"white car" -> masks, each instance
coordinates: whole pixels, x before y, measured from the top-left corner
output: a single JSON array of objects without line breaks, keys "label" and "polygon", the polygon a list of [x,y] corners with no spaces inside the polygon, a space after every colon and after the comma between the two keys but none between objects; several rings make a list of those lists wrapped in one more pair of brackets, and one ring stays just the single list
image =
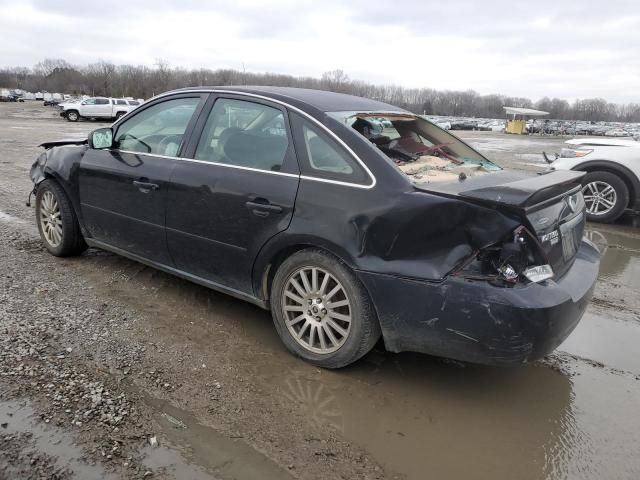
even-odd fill
[{"label": "white car", "polygon": [[583,181],[583,193],[586,205],[588,220],[596,222],[609,223],[618,219],[627,209],[640,210],[640,142],[633,139],[596,138],[582,138],[567,141],[559,156],[551,164],[551,170],[574,170],[588,172]]},{"label": "white car", "polygon": [[82,118],[86,118],[105,119],[109,120],[118,119],[139,106],[141,104],[136,100],[123,99],[100,97],[91,97],[78,102],[60,103],[61,110],[60,115],[70,121],[75,122]]},{"label": "white car", "polygon": [[630,136],[629,132],[623,129],[619,128],[614,128],[616,129],[612,129],[605,132],[604,135],[610,137],[626,137]]}]

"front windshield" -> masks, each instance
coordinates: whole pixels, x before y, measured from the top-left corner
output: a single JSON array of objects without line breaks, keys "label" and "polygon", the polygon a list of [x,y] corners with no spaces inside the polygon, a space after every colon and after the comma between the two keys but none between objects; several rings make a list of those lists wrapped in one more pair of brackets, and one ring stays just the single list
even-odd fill
[{"label": "front windshield", "polygon": [[413,114],[400,112],[329,112],[328,115],[357,131],[372,143],[392,161],[394,165],[414,183],[428,183],[434,181],[446,181],[458,179],[461,175],[474,176],[501,169],[497,165],[491,162],[479,153],[453,135],[421,117]]}]

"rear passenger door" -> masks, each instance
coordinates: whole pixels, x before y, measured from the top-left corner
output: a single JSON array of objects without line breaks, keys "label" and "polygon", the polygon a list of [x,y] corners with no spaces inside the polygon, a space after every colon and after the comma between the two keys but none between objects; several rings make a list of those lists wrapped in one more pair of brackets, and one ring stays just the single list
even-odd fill
[{"label": "rear passenger door", "polygon": [[167,238],[169,250],[177,268],[207,280],[245,294],[253,295],[251,276],[254,260],[262,246],[273,236],[287,228],[291,220],[299,181],[299,172],[290,133],[286,110],[277,104],[238,95],[225,95],[210,98],[208,112],[202,115],[196,128],[200,135],[194,135],[186,154],[190,159],[177,163],[171,177],[167,203]]}]

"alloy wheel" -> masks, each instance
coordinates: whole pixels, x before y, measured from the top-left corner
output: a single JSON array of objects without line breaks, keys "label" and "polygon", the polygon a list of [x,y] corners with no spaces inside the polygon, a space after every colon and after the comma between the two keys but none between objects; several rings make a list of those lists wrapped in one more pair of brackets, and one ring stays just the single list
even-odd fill
[{"label": "alloy wheel", "polygon": [[61,214],[57,199],[51,191],[47,190],[42,195],[40,203],[40,221],[41,229],[46,241],[53,247],[59,246],[62,242],[63,238],[63,234]]},{"label": "alloy wheel", "polygon": [[586,209],[589,214],[596,216],[604,215],[610,212],[616,204],[617,200],[617,194],[614,188],[608,183],[601,181],[595,181],[587,184],[583,187],[583,194],[586,206]]},{"label": "alloy wheel", "polygon": [[346,291],[342,284],[332,275],[327,271],[319,267],[308,266],[297,269],[288,279],[283,292],[282,305],[286,325],[290,333],[297,343],[307,350],[320,354],[328,354],[336,351],[344,344],[350,333],[352,321],[352,307]]}]

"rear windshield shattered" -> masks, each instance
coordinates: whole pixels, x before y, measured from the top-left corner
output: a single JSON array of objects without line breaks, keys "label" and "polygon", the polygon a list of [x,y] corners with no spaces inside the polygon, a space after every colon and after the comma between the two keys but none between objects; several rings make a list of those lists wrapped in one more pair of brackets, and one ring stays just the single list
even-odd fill
[{"label": "rear windshield shattered", "polygon": [[354,129],[370,141],[392,161],[400,171],[406,175],[413,183],[420,184],[435,182],[445,182],[484,174],[501,169],[453,135],[420,117],[409,113],[361,112],[329,112],[328,115]]}]

